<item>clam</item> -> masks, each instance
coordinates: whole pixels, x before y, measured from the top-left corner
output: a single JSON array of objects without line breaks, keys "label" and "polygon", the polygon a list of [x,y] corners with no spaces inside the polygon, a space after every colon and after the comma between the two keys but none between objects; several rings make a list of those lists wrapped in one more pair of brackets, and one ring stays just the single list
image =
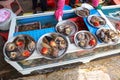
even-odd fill
[{"label": "clam", "polygon": [[105,36],[104,32],[101,31],[100,36],[102,38],[106,37]]},{"label": "clam", "polygon": [[71,25],[66,25],[64,29],[64,33],[67,35],[71,34],[72,30],[70,26]]},{"label": "clam", "polygon": [[87,15],[86,14],[84,10],[77,10],[76,13],[81,16],[83,17]]},{"label": "clam", "polygon": [[63,45],[65,42],[64,38],[60,37],[56,37],[55,42],[58,44],[62,43]]},{"label": "clam", "polygon": [[60,43],[58,47],[59,47],[60,50],[62,50],[66,48],[67,47],[65,43],[64,44]]},{"label": "clam", "polygon": [[36,42],[32,41],[28,44],[28,49],[29,51],[33,51],[35,48],[35,43]]},{"label": "clam", "polygon": [[50,44],[51,47],[57,47],[57,45],[55,41],[53,40],[51,40],[49,44]]},{"label": "clam", "polygon": [[97,20],[98,22],[97,16],[92,16],[90,20],[91,23],[93,23]]},{"label": "clam", "polygon": [[118,38],[115,38],[111,40],[114,42],[118,42]]},{"label": "clam", "polygon": [[90,34],[89,33],[85,33],[84,37],[85,35],[85,39],[83,40],[86,40],[88,42],[90,39]]},{"label": "clam", "polygon": [[118,36],[119,38],[120,36],[120,31],[118,29],[117,32],[116,32]]},{"label": "clam", "polygon": [[11,52],[10,54],[10,58],[15,59],[17,57],[17,53],[15,52]]},{"label": "clam", "polygon": [[103,38],[102,38],[104,42],[108,43],[112,40],[106,36]]},{"label": "clam", "polygon": [[16,49],[16,45],[14,43],[10,42],[8,44],[7,42],[6,49],[8,51],[12,51]]},{"label": "clam", "polygon": [[17,43],[18,42],[20,41],[25,43],[25,39],[23,35],[19,35],[19,36],[15,38],[13,42]]},{"label": "clam", "polygon": [[78,45],[81,47],[86,47],[87,45],[86,40],[82,40],[78,42]]},{"label": "clam", "polygon": [[44,43],[49,44],[49,42],[45,36],[42,40]]},{"label": "clam", "polygon": [[43,42],[41,43],[42,47],[51,48],[50,45],[49,45],[46,43]]},{"label": "clam", "polygon": [[18,36],[14,41],[18,48],[19,47],[24,48],[25,46],[25,40],[24,36]]},{"label": "clam", "polygon": [[99,21],[100,25],[105,25],[106,22],[103,20],[101,20]]},{"label": "clam", "polygon": [[77,35],[77,39],[80,40],[85,39],[84,33],[81,33]]},{"label": "clam", "polygon": [[52,35],[51,33],[51,35],[54,40],[58,37],[60,37],[58,35],[53,33]]},{"label": "clam", "polygon": [[56,57],[58,57],[59,49],[57,48],[53,48],[53,53],[52,51],[51,56]]},{"label": "clam", "polygon": [[62,33],[64,28],[64,27],[60,25],[60,26],[57,27],[58,32]]},{"label": "clam", "polygon": [[45,37],[47,40],[49,42],[53,40],[53,38],[49,36],[45,36]]}]

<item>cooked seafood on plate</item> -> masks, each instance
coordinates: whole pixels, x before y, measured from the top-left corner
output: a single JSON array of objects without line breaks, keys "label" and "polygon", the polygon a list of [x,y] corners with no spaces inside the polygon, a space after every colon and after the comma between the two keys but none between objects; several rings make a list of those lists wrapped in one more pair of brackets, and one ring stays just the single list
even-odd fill
[{"label": "cooked seafood on plate", "polygon": [[75,11],[76,15],[77,15],[81,17],[87,17],[91,14],[90,13],[89,9],[82,7],[78,7],[78,9],[77,7]]},{"label": "cooked seafood on plate", "polygon": [[84,49],[90,49],[94,48],[97,44],[97,40],[96,36],[91,33],[88,31],[80,31],[76,33],[74,37],[75,44],[80,47]]},{"label": "cooked seafood on plate", "polygon": [[54,59],[58,59],[62,57],[65,53],[67,51],[68,45],[67,39],[62,35],[57,33],[48,33],[44,35],[38,40],[37,47],[37,52],[41,54],[44,58],[53,60]]},{"label": "cooked seafood on plate", "polygon": [[27,58],[32,54],[35,49],[36,44],[33,38],[27,35],[19,35],[15,37],[14,37],[10,40],[7,41],[5,45],[3,50],[4,52],[5,57],[13,61],[18,61],[23,60]]},{"label": "cooked seafood on plate", "polygon": [[89,24],[93,26],[93,27],[100,28],[105,26],[106,25],[106,21],[103,17],[95,15],[90,15],[89,17],[88,15],[88,20]]},{"label": "cooked seafood on plate", "polygon": [[104,42],[105,43],[109,43],[113,42],[114,43],[118,42],[119,38],[119,34],[115,31],[111,29],[109,29],[101,28],[97,30],[96,34],[100,41]]},{"label": "cooked seafood on plate", "polygon": [[61,34],[68,36],[70,36],[76,33],[78,29],[77,25],[73,22],[69,20],[63,20],[65,21],[60,21],[56,26],[56,31],[60,33]]}]

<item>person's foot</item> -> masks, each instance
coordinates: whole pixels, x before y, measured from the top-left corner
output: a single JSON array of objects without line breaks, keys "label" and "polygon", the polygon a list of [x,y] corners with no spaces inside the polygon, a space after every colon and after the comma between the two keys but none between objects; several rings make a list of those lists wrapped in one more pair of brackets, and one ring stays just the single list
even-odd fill
[{"label": "person's foot", "polygon": [[33,14],[36,14],[38,12],[35,10],[33,10]]}]

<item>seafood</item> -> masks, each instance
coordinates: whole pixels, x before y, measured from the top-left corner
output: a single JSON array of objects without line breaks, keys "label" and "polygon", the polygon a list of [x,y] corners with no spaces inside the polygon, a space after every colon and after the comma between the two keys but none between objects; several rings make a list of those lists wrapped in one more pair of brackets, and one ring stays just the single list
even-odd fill
[{"label": "seafood", "polygon": [[58,32],[62,33],[66,35],[67,35],[71,34],[72,30],[73,29],[69,26],[72,26],[67,24],[63,26],[60,26],[56,29],[58,29]]},{"label": "seafood", "polygon": [[33,40],[30,36],[26,35],[19,35],[15,37],[10,40],[11,41],[6,42],[6,43],[4,47],[4,52],[6,57],[13,61],[18,61],[23,60],[27,58],[32,54],[35,49],[36,44],[34,40],[34,38]]},{"label": "seafood", "polygon": [[[52,33],[48,35],[46,35],[41,38],[42,40],[40,43],[40,48],[38,48],[40,53],[44,56],[48,58],[46,59],[54,59],[59,57],[64,54],[68,46],[67,47],[68,44],[66,40],[62,35],[56,33]],[[47,41],[44,41],[45,40]]]},{"label": "seafood", "polygon": [[12,41],[16,43],[15,44],[19,47],[23,47],[24,49],[25,45],[25,40],[24,36],[19,35],[21,36],[16,37],[14,41]]},{"label": "seafood", "polygon": [[51,48],[51,46],[43,42],[41,44],[42,46],[47,48]]},{"label": "seafood", "polygon": [[106,23],[105,19],[99,16],[97,16],[93,15],[92,17],[91,15],[90,22],[93,26],[98,27],[102,25],[105,25]]},{"label": "seafood", "polygon": [[94,48],[97,44],[97,40],[95,36],[89,32],[87,31],[80,31],[78,32],[77,32],[74,38],[75,44],[80,47],[84,49],[90,49]]},{"label": "seafood", "polygon": [[51,54],[52,57],[58,57],[59,49],[57,48],[53,48],[53,52]]},{"label": "seafood", "polygon": [[16,46],[14,43],[10,42],[8,44],[7,42],[6,49],[7,51],[11,51],[15,50]]},{"label": "seafood", "polygon": [[70,36],[74,34],[75,34],[78,29],[77,25],[73,22],[69,20],[65,20],[60,22],[56,25],[56,31],[60,33],[61,34],[65,35],[66,36]]},{"label": "seafood", "polygon": [[81,17],[86,17],[90,15],[90,11],[86,8],[81,8],[76,10],[76,14]]},{"label": "seafood", "polygon": [[41,29],[40,28],[41,26],[39,22],[34,22],[36,23],[30,23],[21,25],[16,28],[18,28],[18,32],[26,31],[31,30]]},{"label": "seafood", "polygon": [[29,57],[31,53],[29,52],[31,51],[26,50],[24,52],[23,50],[22,56],[25,57]]},{"label": "seafood", "polygon": [[80,40],[82,41],[78,42],[78,45],[82,47],[86,47],[87,45],[86,40]]},{"label": "seafood", "polygon": [[33,51],[35,48],[35,43],[36,42],[32,41],[27,45],[29,51]]},{"label": "seafood", "polygon": [[69,26],[71,25],[66,25],[64,29],[64,33],[67,35],[71,34],[72,30],[73,29]]},{"label": "seafood", "polygon": [[119,37],[118,33],[111,29],[101,29],[97,31],[97,37],[101,40],[106,43],[113,42],[117,42],[118,41],[118,37]]},{"label": "seafood", "polygon": [[11,52],[10,54],[10,58],[15,59],[17,57],[17,53],[15,52]]}]

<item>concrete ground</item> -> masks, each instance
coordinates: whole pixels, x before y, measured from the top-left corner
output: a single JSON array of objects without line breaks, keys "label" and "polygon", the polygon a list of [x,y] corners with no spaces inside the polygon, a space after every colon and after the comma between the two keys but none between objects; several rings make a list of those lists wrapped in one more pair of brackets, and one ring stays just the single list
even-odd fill
[{"label": "concrete ground", "polygon": [[25,13],[30,13],[28,12],[32,13],[32,0],[18,0],[22,7]]}]

